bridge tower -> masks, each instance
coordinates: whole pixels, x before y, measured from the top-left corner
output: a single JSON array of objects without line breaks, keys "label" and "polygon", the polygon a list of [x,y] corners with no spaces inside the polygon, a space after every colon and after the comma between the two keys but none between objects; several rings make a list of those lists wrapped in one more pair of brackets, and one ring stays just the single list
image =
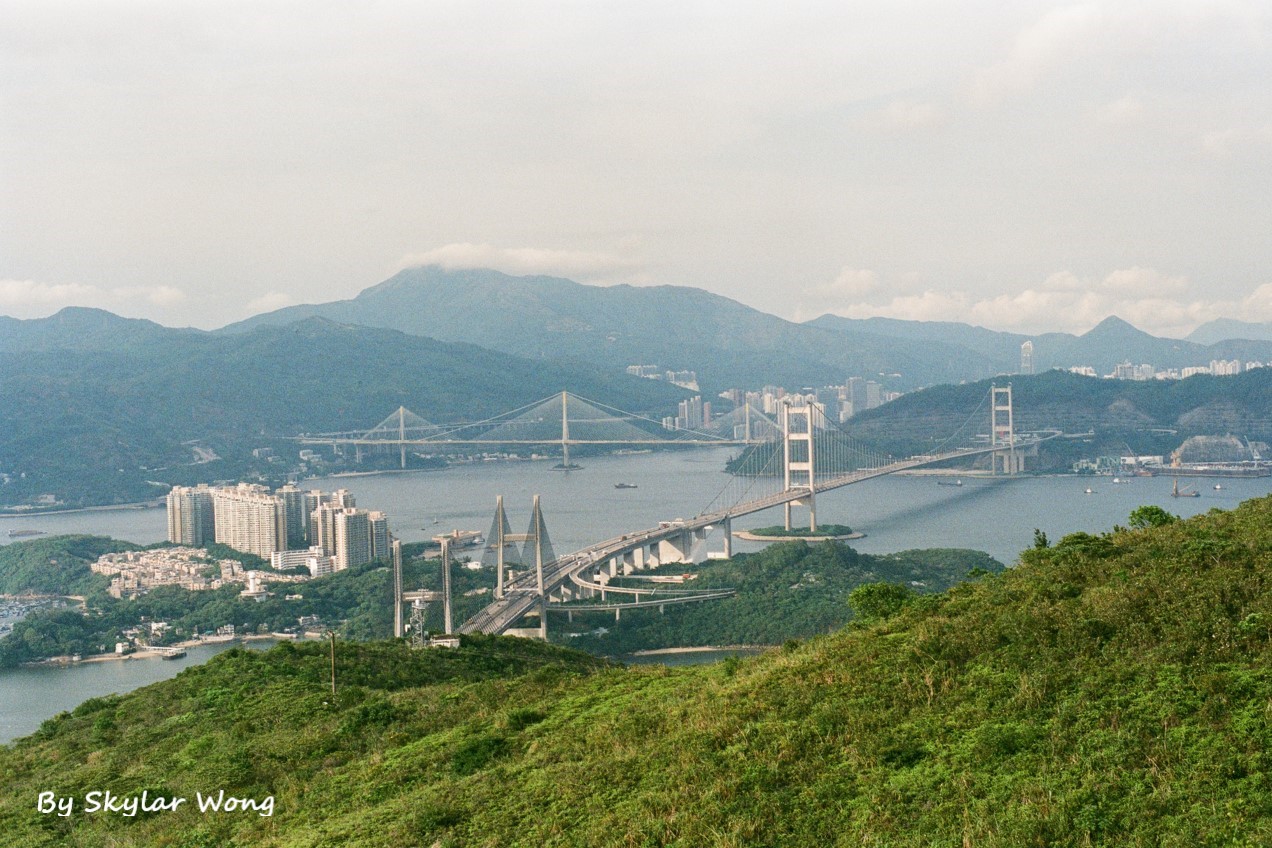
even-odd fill
[{"label": "bridge tower", "polygon": [[400,455],[400,469],[406,469],[405,423],[406,410],[404,406],[400,406],[397,413],[398,419],[398,436]]},{"label": "bridge tower", "polygon": [[1003,446],[1003,450],[997,451],[991,455],[993,473],[1012,474],[1023,472],[1023,454],[1016,452],[1016,439],[1014,431],[1014,417],[1012,393],[1012,385],[1002,387],[991,385],[991,446]]},{"label": "bridge tower", "polygon": [[502,598],[505,593],[505,549],[509,543],[517,542],[530,543],[526,549],[526,555],[533,551],[536,579],[535,590],[538,600],[540,638],[547,640],[546,610],[547,602],[544,577],[544,564],[550,556],[550,544],[539,497],[537,493],[532,500],[532,517],[528,532],[523,534],[507,533],[507,525],[502,496],[497,496],[494,539],[488,540],[488,544],[494,547],[496,554],[496,598]]},{"label": "bridge tower", "polygon": [[444,609],[444,635],[450,636],[454,632],[452,616],[452,565],[450,553],[450,540],[444,536],[441,541],[441,549],[440,553],[441,559],[442,589]]},{"label": "bridge tower", "polygon": [[782,418],[784,461],[784,487],[787,492],[796,489],[807,489],[807,495],[785,504],[785,529],[792,530],[792,507],[796,505],[805,506],[809,509],[809,531],[817,530],[815,498],[816,487],[814,464],[814,434],[815,430],[814,409],[804,400],[798,406],[788,403],[784,404]]}]

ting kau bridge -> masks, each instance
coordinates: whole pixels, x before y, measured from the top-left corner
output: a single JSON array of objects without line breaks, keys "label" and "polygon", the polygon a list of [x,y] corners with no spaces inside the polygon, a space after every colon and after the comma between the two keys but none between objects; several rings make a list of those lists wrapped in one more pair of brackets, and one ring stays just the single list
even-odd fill
[{"label": "ting kau bridge", "polygon": [[[500,496],[482,562],[496,569],[494,601],[457,628],[459,633],[505,633],[526,616],[538,616],[538,636],[546,638],[547,612],[613,611],[705,601],[728,596],[732,590],[698,591],[615,584],[615,578],[668,564],[692,562],[693,546],[717,529],[723,532],[725,556],[732,556],[732,519],[780,506],[784,508],[785,528],[792,529],[795,507],[807,509],[809,531],[817,531],[817,494],[894,473],[989,454],[994,472],[1010,474],[1022,471],[1024,455],[1059,432],[1016,434],[1010,386],[993,386],[956,430],[926,454],[899,459],[868,450],[825,416],[822,406],[802,400],[782,404],[774,417],[746,404],[695,429],[677,428],[565,392],[483,421],[448,426],[433,424],[403,407],[365,433],[333,433],[302,436],[302,442],[396,451],[404,468],[408,451],[450,452],[467,447],[560,446],[562,461],[556,468],[571,470],[570,446],[739,446],[743,450],[730,463],[728,482],[698,516],[660,522],[658,526],[611,538],[560,557],[553,551],[537,495],[527,533],[513,534]],[[402,636],[401,601],[413,600],[419,621],[425,600],[444,600],[450,630],[450,600],[428,592],[401,592],[399,556],[395,556],[397,605],[396,635]],[[444,586],[449,585],[449,551],[443,551]]]}]

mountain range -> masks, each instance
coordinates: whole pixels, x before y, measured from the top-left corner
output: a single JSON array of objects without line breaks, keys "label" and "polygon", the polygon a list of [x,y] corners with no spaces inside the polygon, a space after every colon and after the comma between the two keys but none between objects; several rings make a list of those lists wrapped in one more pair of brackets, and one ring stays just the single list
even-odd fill
[{"label": "mountain range", "polygon": [[[0,405],[0,472],[8,476],[0,492],[0,504],[15,504],[36,494],[51,493],[70,505],[144,499],[165,492],[145,481],[184,483],[235,476],[242,471],[241,460],[256,446],[271,446],[301,432],[366,431],[401,405],[439,422],[480,419],[568,389],[637,411],[662,412],[687,394],[677,387],[585,363],[531,361],[466,344],[444,342],[387,329],[341,325],[318,317],[231,335],[169,328],[96,310],[72,308],[51,317],[0,328],[0,396],[18,401]],[[191,466],[191,444],[197,441],[227,463]]]},{"label": "mountain range", "polygon": [[1035,370],[1086,365],[1104,374],[1123,361],[1173,368],[1208,364],[1213,360],[1272,361],[1272,340],[1221,340],[1211,344],[1154,337],[1113,316],[1081,336],[1059,333],[1026,336],[954,323],[844,318],[827,314],[807,323],[794,323],[699,289],[671,286],[589,286],[561,278],[537,276],[517,277],[486,269],[452,270],[429,266],[408,269],[348,300],[286,307],[229,325],[218,332],[235,333],[316,316],[343,323],[389,328],[446,341],[465,341],[522,357],[576,359],[615,367],[652,363],[669,370],[695,370],[705,391],[776,384],[788,388],[841,383],[851,376],[881,379],[892,389],[907,390],[934,384],[974,380],[1020,370],[1020,345],[1033,340]]},{"label": "mountain range", "polygon": [[[666,382],[633,378],[622,370],[635,363],[696,372],[705,399],[731,386],[756,389],[771,383],[791,389],[839,383],[858,375],[900,390],[980,380],[1018,371],[1021,343],[1032,340],[1036,368],[1089,364],[1102,373],[1125,360],[1165,367],[1206,364],[1213,359],[1272,360],[1272,341],[1226,340],[1212,344],[1154,337],[1112,317],[1082,336],[1053,333],[1030,337],[953,323],[847,319],[828,315],[806,323],[791,322],[703,290],[681,287],[589,286],[554,277],[511,277],[494,270],[408,269],[346,301],[288,307],[212,331],[171,328],[94,309],[68,308],[49,318],[26,320],[0,317],[0,396],[16,400],[0,407],[0,504],[18,504],[50,492],[71,506],[141,499],[163,493],[161,485],[240,476],[254,446],[294,447],[284,440],[301,432],[369,429],[401,404],[434,421],[474,420],[568,389],[658,419],[689,393]],[[221,465],[191,466],[192,444],[198,442],[201,455],[225,457]],[[1200,400],[1203,418],[1218,409],[1210,398]],[[1248,403],[1237,417],[1261,414]],[[1107,418],[1094,407],[1083,415]]]}]

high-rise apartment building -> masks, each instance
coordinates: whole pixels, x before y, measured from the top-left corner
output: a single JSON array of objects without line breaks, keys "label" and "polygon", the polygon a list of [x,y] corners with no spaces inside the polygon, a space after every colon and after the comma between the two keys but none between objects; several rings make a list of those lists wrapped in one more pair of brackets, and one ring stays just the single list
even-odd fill
[{"label": "high-rise apartment building", "polygon": [[382,512],[372,510],[368,515],[368,523],[370,539],[370,556],[371,560],[389,559],[390,555],[391,536],[386,515]]},{"label": "high-rise apartment building", "polygon": [[354,508],[340,509],[334,516],[334,526],[335,548],[334,554],[336,570],[342,570],[372,561],[372,545],[369,512]]},{"label": "high-rise apartment building", "polygon": [[287,526],[285,506],[283,500],[271,494],[262,486],[242,484],[234,488],[215,489],[212,493],[216,542],[225,544],[237,550],[267,558],[275,551],[287,549]]},{"label": "high-rise apartment building", "polygon": [[1031,375],[1035,373],[1034,360],[1034,346],[1032,340],[1028,340],[1021,344],[1020,353],[1020,373],[1023,375]]},{"label": "high-rise apartment building", "polygon": [[213,490],[206,485],[194,487],[175,486],[167,497],[168,541],[181,545],[193,547],[202,547],[214,541],[215,533]]},{"label": "high-rise apartment building", "polygon": [[276,490],[275,495],[283,501],[285,513],[287,548],[291,550],[304,549],[309,546],[309,526],[312,509],[307,507],[308,494],[290,483]]}]

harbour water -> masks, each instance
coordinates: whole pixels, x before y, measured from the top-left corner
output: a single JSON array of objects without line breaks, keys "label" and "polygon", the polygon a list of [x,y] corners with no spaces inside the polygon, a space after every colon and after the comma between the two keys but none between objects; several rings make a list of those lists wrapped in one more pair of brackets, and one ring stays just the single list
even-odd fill
[{"label": "harbour water", "polygon": [[[580,471],[554,471],[548,462],[492,463],[438,470],[308,480],[306,488],[349,488],[361,506],[386,512],[393,532],[406,541],[420,541],[450,529],[489,530],[496,496],[502,494],[515,533],[529,524],[531,497],[539,493],[553,547],[561,554],[602,539],[703,512],[729,480],[722,471],[727,449],[585,458]],[[1134,478],[1116,485],[1110,477],[963,478],[963,486],[937,485],[948,478],[891,475],[818,496],[819,521],[849,525],[867,536],[851,544],[865,553],[883,553],[916,548],[960,547],[984,550],[1009,565],[1032,541],[1035,527],[1054,540],[1073,531],[1102,532],[1121,522],[1138,506],[1153,503],[1182,516],[1235,507],[1242,500],[1272,493],[1272,478],[1232,479],[1187,478],[1200,497],[1172,498],[1170,478]],[[126,691],[169,676],[187,664],[207,659],[207,649],[195,648],[181,661],[140,660],[83,665],[67,669],[28,669],[0,673],[0,741],[34,731],[40,721],[91,696]],[[9,527],[36,528],[50,533],[96,533],[144,544],[162,540],[166,531],[164,511],[131,509],[0,519],[0,543],[8,543]],[[734,530],[779,523],[780,508],[736,520]],[[701,558],[724,547],[718,530],[695,555]],[[763,543],[736,542],[735,551],[757,550]],[[617,482],[632,482],[637,488],[615,489]]]}]

